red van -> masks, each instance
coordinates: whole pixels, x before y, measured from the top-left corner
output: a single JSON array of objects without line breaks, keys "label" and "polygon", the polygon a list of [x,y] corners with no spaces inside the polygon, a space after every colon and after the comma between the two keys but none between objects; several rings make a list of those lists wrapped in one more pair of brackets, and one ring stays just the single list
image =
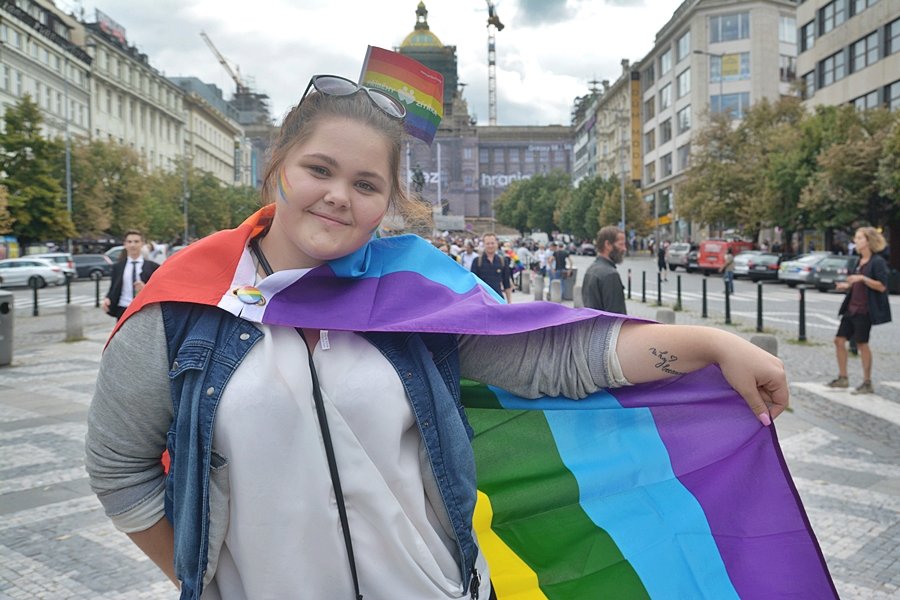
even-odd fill
[{"label": "red van", "polygon": [[711,239],[700,242],[699,248],[698,267],[704,274],[716,273],[725,264],[725,255],[730,247],[734,256],[744,251],[753,249],[753,243],[741,240],[733,240]]}]

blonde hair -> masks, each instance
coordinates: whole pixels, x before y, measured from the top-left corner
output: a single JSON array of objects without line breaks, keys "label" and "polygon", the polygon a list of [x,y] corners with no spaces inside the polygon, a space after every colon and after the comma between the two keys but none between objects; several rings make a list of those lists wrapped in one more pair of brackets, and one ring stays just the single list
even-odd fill
[{"label": "blonde hair", "polygon": [[875,227],[861,227],[857,229],[857,233],[861,233],[867,238],[869,249],[875,254],[882,252],[886,246],[886,241],[882,234]]},{"label": "blonde hair", "polygon": [[313,91],[288,113],[274,142],[263,180],[262,193],[264,203],[270,203],[277,193],[279,172],[288,154],[293,148],[309,139],[313,134],[319,122],[329,118],[340,118],[352,120],[370,127],[385,137],[389,147],[388,159],[391,191],[390,202],[393,209],[408,220],[421,221],[431,215],[430,207],[409,197],[400,183],[400,164],[401,148],[404,132],[402,122],[387,115],[374,105],[366,93],[362,92],[347,96],[332,96]]}]

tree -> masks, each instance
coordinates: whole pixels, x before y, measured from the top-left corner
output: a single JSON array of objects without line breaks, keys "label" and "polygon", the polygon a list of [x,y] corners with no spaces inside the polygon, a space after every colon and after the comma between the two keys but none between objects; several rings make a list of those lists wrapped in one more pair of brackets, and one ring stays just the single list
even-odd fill
[{"label": "tree", "polygon": [[0,234],[8,234],[12,233],[12,218],[8,209],[8,191],[4,186],[0,186]]},{"label": "tree", "polygon": [[571,233],[574,237],[584,240],[593,240],[597,232],[596,224],[598,217],[598,212],[604,198],[612,183],[598,175],[591,178],[582,180],[577,187],[572,190],[569,199],[560,206],[556,220],[562,230]]},{"label": "tree", "polygon": [[[638,237],[646,236],[651,232],[649,208],[641,196],[640,191],[628,182],[625,187],[625,209],[626,227],[629,231],[633,229]],[[607,225],[619,224],[621,220],[621,188],[615,177],[609,179],[609,185],[604,189],[602,203],[598,211],[595,223],[601,228]],[[598,231],[594,230],[594,235],[587,239],[592,239]]]},{"label": "tree", "polygon": [[879,193],[888,202],[889,210],[885,217],[895,222],[900,220],[900,118],[895,118],[889,129],[885,134],[876,177]]},{"label": "tree", "polygon": [[556,228],[555,216],[558,212],[557,207],[565,205],[571,190],[571,180],[568,174],[558,171],[547,174],[535,175],[529,179],[517,181],[510,185],[494,203],[494,214],[498,222],[516,229],[523,235],[528,231],[537,230],[548,232]]},{"label": "tree", "polygon": [[5,128],[0,134],[0,170],[5,176],[3,182],[8,192],[8,212],[12,222],[12,233],[25,243],[47,240],[60,240],[72,237],[75,231],[68,213],[62,186],[53,173],[53,157],[61,154],[58,141],[45,139],[40,130],[42,118],[37,104],[26,94],[17,104],[7,107],[4,117]]}]

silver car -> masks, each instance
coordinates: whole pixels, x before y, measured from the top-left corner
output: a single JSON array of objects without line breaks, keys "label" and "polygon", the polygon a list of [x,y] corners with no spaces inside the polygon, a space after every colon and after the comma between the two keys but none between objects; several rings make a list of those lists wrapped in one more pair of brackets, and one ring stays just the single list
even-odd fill
[{"label": "silver car", "polygon": [[48,260],[38,258],[26,257],[20,258],[7,259],[0,261],[0,284],[6,287],[19,286],[25,286],[41,288],[49,284],[60,285],[66,283],[66,274],[58,265]]},{"label": "silver car", "polygon": [[691,249],[691,245],[688,243],[671,243],[666,252],[666,259],[670,270],[674,272],[678,266],[686,270],[687,270],[688,264],[688,255]]},{"label": "silver car", "polygon": [[734,271],[734,277],[737,278],[749,276],[749,263],[753,257],[762,253],[762,251],[754,250],[745,250],[734,257],[733,263]]},{"label": "silver car", "polygon": [[790,287],[796,287],[799,283],[810,284],[814,284],[816,279],[816,268],[818,264],[828,257],[830,253],[824,252],[821,252],[802,255],[793,260],[782,262],[779,268],[778,275],[778,281],[784,281]]}]

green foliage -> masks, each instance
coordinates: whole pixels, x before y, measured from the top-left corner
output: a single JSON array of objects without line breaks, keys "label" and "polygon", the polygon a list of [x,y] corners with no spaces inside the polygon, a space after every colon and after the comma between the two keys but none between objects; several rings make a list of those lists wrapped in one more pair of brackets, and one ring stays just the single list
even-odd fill
[{"label": "green foliage", "polygon": [[517,229],[523,236],[527,231],[538,230],[548,232],[557,228],[555,218],[558,206],[564,206],[568,203],[571,192],[571,180],[568,174],[557,171],[547,174],[535,175],[529,179],[517,181],[510,185],[494,203],[494,214],[499,223]]},{"label": "green foliage", "polygon": [[[625,215],[626,227],[627,231],[635,230],[637,236],[647,236],[651,231],[649,208],[638,190],[631,183],[626,183],[625,190]],[[606,225],[619,224],[621,220],[622,194],[621,185],[617,178],[613,177],[603,191],[602,200],[597,219],[598,229]],[[597,231],[592,235],[588,240],[596,236]]]},{"label": "green foliage", "polygon": [[610,188],[611,182],[598,176],[582,180],[576,188],[572,190],[569,201],[560,208],[557,221],[561,230],[571,233],[577,239],[591,240],[595,238],[597,231],[598,212],[606,193]]},{"label": "green foliage", "polygon": [[0,171],[6,174],[3,181],[8,193],[8,213],[12,232],[23,243],[51,239],[63,239],[74,234],[74,228],[68,214],[63,186],[54,174],[54,162],[61,154],[59,141],[45,139],[41,134],[42,118],[37,104],[27,94],[15,105],[7,107],[4,116],[5,128],[0,134]]}]

